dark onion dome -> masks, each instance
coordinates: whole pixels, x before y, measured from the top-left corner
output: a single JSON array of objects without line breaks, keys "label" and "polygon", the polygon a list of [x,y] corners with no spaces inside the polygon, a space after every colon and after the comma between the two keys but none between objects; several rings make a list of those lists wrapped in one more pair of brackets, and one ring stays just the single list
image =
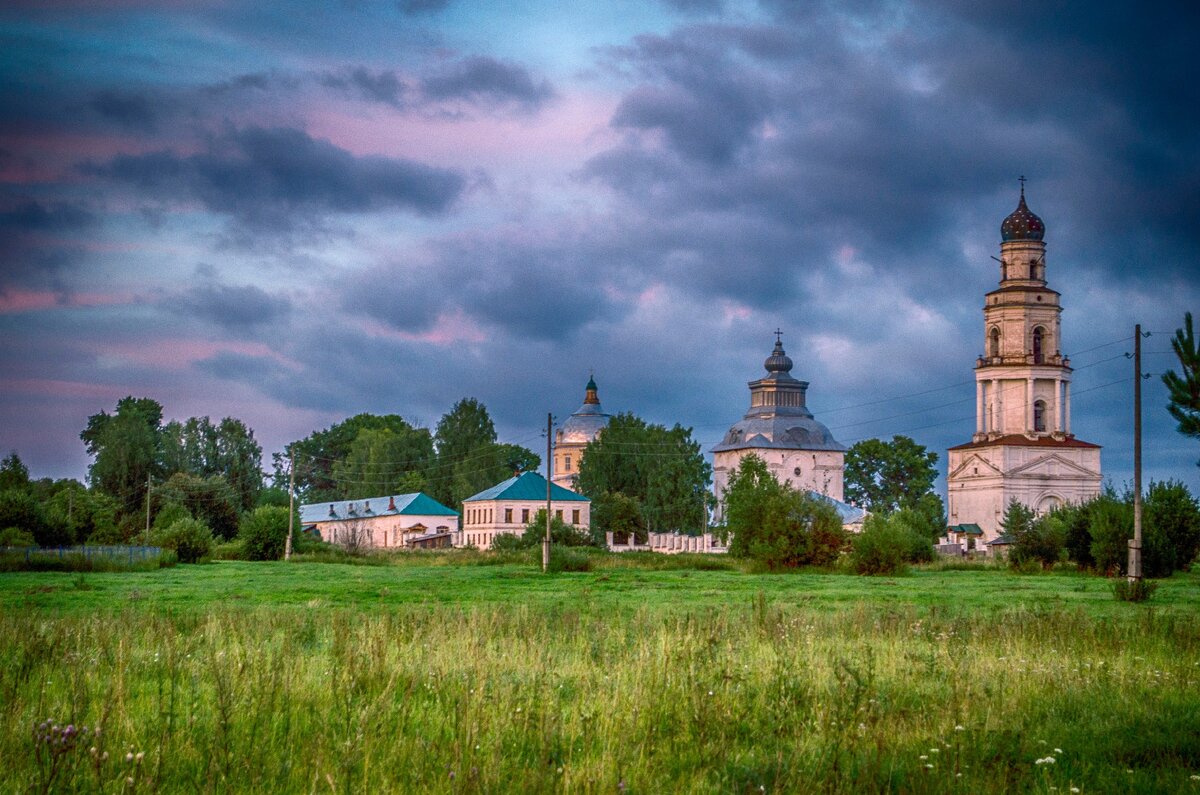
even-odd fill
[{"label": "dark onion dome", "polygon": [[1046,230],[1043,221],[1027,207],[1022,186],[1019,203],[1016,209],[1002,222],[1001,233],[1003,242],[1028,240],[1033,241],[1042,241]]},{"label": "dark onion dome", "polygon": [[768,373],[789,373],[793,366],[793,361],[785,353],[782,347],[781,341],[778,337],[771,355],[764,361],[764,366]]}]

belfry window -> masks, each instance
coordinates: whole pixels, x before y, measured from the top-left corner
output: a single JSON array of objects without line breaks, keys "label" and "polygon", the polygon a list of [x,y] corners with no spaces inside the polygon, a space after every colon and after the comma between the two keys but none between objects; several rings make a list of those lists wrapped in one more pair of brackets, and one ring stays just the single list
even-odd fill
[{"label": "belfry window", "polygon": [[1044,329],[1040,326],[1033,329],[1032,346],[1033,360],[1035,364],[1042,364],[1044,360],[1043,355],[1043,351]]},{"label": "belfry window", "polygon": [[1034,428],[1035,432],[1043,432],[1046,430],[1045,423],[1045,412],[1046,406],[1045,402],[1041,400],[1037,400],[1034,404]]},{"label": "belfry window", "polygon": [[1000,357],[1000,330],[994,327],[991,331],[990,336],[990,347],[989,356],[994,359]]}]

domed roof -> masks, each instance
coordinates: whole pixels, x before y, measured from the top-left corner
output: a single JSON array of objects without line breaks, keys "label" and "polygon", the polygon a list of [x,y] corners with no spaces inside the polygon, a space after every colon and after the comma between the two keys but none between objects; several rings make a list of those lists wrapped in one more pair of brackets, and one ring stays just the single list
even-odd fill
[{"label": "domed roof", "polygon": [[1027,207],[1022,186],[1019,203],[1016,209],[1001,223],[1002,242],[1025,240],[1040,241],[1044,238],[1045,228],[1043,221]]},{"label": "domed roof", "polygon": [[777,333],[777,340],[774,348],[771,354],[764,362],[764,366],[768,373],[789,373],[793,366],[793,362],[786,354],[783,349],[780,336]]},{"label": "domed roof", "polygon": [[603,412],[598,396],[598,390],[593,377],[590,377],[586,388],[584,404],[563,422],[556,435],[557,442],[569,444],[585,444],[593,440],[609,423],[610,415]]}]

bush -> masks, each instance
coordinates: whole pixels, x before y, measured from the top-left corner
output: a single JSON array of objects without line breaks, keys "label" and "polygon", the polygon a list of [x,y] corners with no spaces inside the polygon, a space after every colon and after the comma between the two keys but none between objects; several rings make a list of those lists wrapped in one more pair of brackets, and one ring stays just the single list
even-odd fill
[{"label": "bush", "polygon": [[289,512],[286,507],[276,506],[262,506],[243,516],[239,527],[238,538],[242,543],[246,560],[278,560],[283,556],[288,532]]},{"label": "bush", "polygon": [[591,556],[582,550],[556,547],[552,546],[548,569],[550,573],[571,572],[584,572],[591,571],[592,567]]},{"label": "bush", "polygon": [[31,547],[37,545],[32,533],[17,527],[8,527],[0,532],[0,547]]},{"label": "bush", "polygon": [[775,480],[761,459],[749,454],[740,462],[726,492],[726,532],[732,536],[729,545],[730,554],[754,559],[770,569],[789,568],[805,565],[825,566],[836,560],[846,540],[839,515],[829,502],[795,490]]},{"label": "bush", "polygon": [[1143,579],[1139,579],[1131,582],[1123,576],[1113,582],[1113,590],[1115,598],[1120,601],[1138,602],[1149,601],[1159,584]]},{"label": "bush", "polygon": [[221,560],[225,561],[238,560],[246,560],[243,543],[240,538],[232,541],[214,543],[209,556],[211,560]]},{"label": "bush", "polygon": [[1009,557],[1011,565],[1016,568],[1030,561],[1039,563],[1043,569],[1050,569],[1064,558],[1068,528],[1063,519],[1054,515],[1047,515],[1039,518],[1021,528],[1014,539],[1014,544]]},{"label": "bush", "polygon": [[886,516],[872,515],[867,519],[862,532],[852,540],[853,546],[850,559],[854,569],[859,574],[872,575],[901,573],[907,570],[906,559],[908,551],[912,544],[912,533],[900,522]]},{"label": "bush", "polygon": [[157,529],[152,532],[151,539],[155,545],[174,551],[180,563],[196,563],[209,555],[213,545],[213,536],[207,525],[195,519],[181,519],[165,528]]}]

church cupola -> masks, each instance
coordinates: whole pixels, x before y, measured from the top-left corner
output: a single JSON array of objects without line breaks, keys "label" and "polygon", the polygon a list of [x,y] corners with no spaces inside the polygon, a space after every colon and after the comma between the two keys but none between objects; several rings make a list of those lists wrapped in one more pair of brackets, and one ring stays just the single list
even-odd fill
[{"label": "church cupola", "polygon": [[594,380],[594,376],[590,376],[586,386],[584,405],[599,405],[598,388]]},{"label": "church cupola", "polygon": [[1025,200],[1024,189],[1024,179],[1022,176],[1019,203],[1016,209],[1002,222],[1001,229],[1002,242],[1017,241],[1042,241],[1045,233],[1045,227],[1041,218],[1029,210]]}]

